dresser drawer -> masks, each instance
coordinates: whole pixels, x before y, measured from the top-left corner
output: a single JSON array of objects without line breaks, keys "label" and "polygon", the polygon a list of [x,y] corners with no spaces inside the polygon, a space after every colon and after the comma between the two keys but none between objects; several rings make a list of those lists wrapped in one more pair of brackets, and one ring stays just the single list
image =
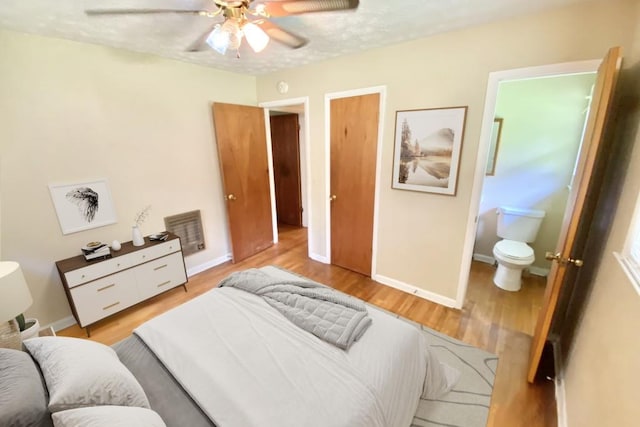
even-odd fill
[{"label": "dresser drawer", "polygon": [[136,280],[134,270],[126,270],[71,289],[70,291],[76,310],[80,326],[85,326],[124,309],[140,301],[139,293],[135,281]]},{"label": "dresser drawer", "polygon": [[143,299],[151,297],[167,290],[183,284],[187,281],[184,266],[183,256],[181,252],[177,252],[159,259],[146,263],[135,269],[136,279],[141,298]]},{"label": "dresser drawer", "polygon": [[173,239],[144,249],[130,254],[129,255],[133,256],[133,263],[138,264],[153,260],[175,252],[181,250],[180,242],[179,239]]},{"label": "dresser drawer", "polygon": [[102,261],[96,263],[82,268],[70,271],[65,273],[65,277],[69,288],[71,288],[128,268],[134,265],[135,258],[134,254],[125,254],[127,255],[120,256]]}]

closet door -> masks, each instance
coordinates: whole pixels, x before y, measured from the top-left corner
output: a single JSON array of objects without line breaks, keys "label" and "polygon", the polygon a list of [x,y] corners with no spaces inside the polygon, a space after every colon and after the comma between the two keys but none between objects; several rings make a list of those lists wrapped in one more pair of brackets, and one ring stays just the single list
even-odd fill
[{"label": "closet door", "polygon": [[330,100],[330,155],[331,251],[331,263],[369,276],[371,275],[374,208],[380,93],[335,99]]}]

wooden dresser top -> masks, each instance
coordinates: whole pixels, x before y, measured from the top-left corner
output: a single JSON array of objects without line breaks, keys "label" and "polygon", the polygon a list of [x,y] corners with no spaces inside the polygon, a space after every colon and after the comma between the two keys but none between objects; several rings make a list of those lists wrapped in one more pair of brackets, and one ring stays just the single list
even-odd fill
[{"label": "wooden dresser top", "polygon": [[165,241],[153,240],[149,240],[148,236],[144,237],[145,244],[142,246],[134,246],[131,241],[125,242],[121,244],[121,249],[118,251],[111,250],[111,257],[105,258],[99,258],[92,260],[86,260],[82,254],[56,262],[56,265],[59,272],[63,274],[67,272],[99,263],[107,259],[112,259],[143,249],[167,242],[178,238],[178,236],[168,232],[168,237]]}]

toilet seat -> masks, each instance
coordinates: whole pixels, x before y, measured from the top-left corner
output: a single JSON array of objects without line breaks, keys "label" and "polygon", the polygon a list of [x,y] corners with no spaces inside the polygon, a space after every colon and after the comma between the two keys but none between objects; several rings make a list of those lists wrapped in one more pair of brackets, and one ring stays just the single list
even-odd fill
[{"label": "toilet seat", "polygon": [[494,254],[503,258],[508,261],[514,261],[520,263],[532,263],[535,258],[533,249],[525,243],[511,240],[505,240],[499,241],[494,247]]}]

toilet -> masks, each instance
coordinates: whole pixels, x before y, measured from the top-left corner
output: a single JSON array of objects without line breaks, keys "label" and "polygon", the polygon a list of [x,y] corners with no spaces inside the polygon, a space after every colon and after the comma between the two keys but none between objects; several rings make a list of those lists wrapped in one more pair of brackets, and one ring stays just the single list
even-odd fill
[{"label": "toilet", "polygon": [[493,254],[498,266],[493,279],[495,285],[506,291],[520,291],[522,271],[533,264],[535,258],[533,249],[527,244],[535,241],[541,223],[545,215],[545,211],[516,208],[507,206],[500,206],[497,210],[497,235],[503,239],[494,245]]}]

